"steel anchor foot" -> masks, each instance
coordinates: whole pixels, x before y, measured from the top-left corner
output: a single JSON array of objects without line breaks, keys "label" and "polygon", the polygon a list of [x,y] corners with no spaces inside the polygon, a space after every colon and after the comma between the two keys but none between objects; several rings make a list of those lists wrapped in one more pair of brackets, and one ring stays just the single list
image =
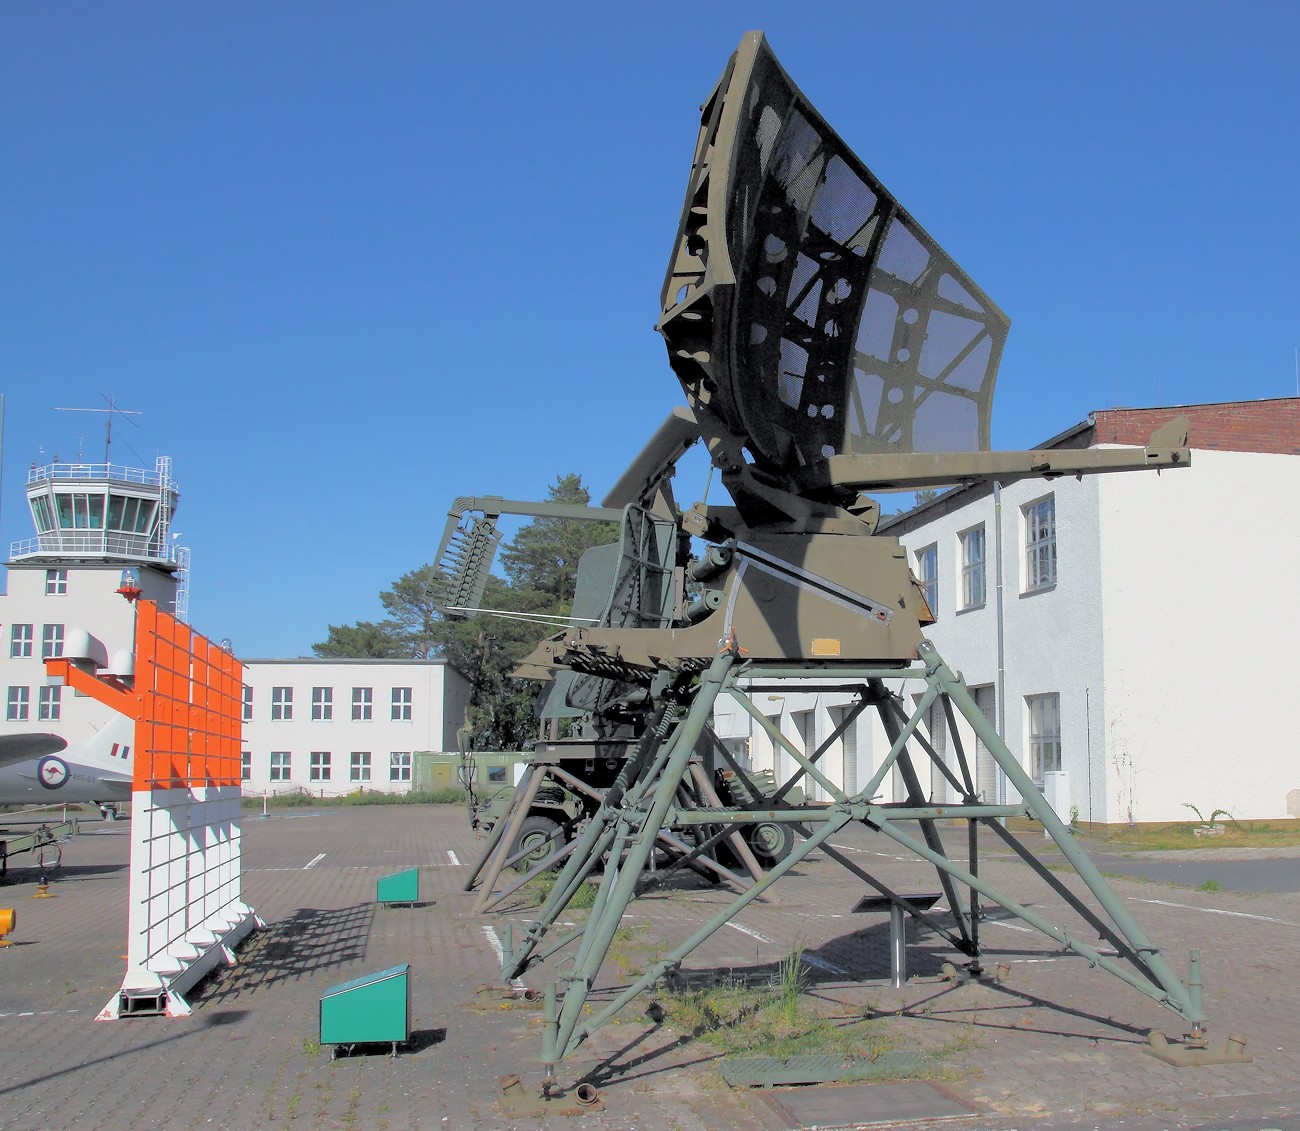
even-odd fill
[{"label": "steel anchor foot", "polygon": [[1186,1042],[1172,1042],[1162,1031],[1154,1030],[1148,1034],[1148,1042],[1143,1051],[1170,1065],[1178,1068],[1214,1065],[1245,1064],[1253,1062],[1253,1057],[1245,1051],[1246,1039],[1238,1035],[1229,1035],[1224,1043],[1216,1047],[1205,1044]]}]

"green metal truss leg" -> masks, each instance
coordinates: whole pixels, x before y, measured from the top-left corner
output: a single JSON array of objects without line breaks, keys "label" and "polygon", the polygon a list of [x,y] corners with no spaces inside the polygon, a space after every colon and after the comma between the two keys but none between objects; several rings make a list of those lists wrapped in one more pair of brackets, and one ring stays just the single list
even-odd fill
[{"label": "green metal truss leg", "polygon": [[548,1039],[551,1066],[562,1057],[582,1016],[587,996],[636,889],[636,885],[686,772],[700,737],[711,716],[714,703],[736,658],[730,649],[717,657],[702,676],[688,711],[664,747],[666,756],[655,760],[663,767],[653,781],[653,791],[645,790],[634,807],[620,810],[615,817],[627,841],[627,852],[621,860],[612,852],[574,964],[574,971],[563,996],[553,1045]]}]

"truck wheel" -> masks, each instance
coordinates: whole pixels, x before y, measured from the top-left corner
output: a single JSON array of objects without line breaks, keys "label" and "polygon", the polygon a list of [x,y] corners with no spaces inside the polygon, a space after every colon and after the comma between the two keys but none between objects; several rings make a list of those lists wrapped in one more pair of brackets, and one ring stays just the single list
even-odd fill
[{"label": "truck wheel", "polygon": [[794,837],[791,831],[786,825],[774,823],[763,823],[747,827],[745,838],[759,863],[764,869],[769,869],[782,861],[790,852],[793,847]]},{"label": "truck wheel", "polygon": [[513,864],[515,871],[524,872],[534,867],[559,847],[563,840],[559,825],[555,820],[539,815],[533,814],[526,817],[521,826],[511,850],[512,856],[522,852],[527,853]]}]

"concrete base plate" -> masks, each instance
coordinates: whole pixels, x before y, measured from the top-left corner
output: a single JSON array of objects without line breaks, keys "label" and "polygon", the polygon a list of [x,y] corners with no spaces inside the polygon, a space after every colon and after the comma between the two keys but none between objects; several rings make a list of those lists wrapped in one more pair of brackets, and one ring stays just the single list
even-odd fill
[{"label": "concrete base plate", "polygon": [[975,1109],[960,1102],[928,1082],[907,1081],[868,1085],[818,1086],[760,1093],[787,1121],[790,1131],[807,1128],[859,1127],[911,1120],[930,1120],[970,1116]]}]

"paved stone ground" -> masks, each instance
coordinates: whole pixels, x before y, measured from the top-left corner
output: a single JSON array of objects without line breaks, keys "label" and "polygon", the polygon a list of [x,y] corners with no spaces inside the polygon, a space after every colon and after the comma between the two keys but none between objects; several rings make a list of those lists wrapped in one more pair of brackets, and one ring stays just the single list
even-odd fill
[{"label": "paved stone ground", "polygon": [[[497,1078],[513,1072],[537,1082],[540,1009],[502,996],[495,946],[502,923],[528,918],[520,905],[480,917],[460,887],[479,850],[460,808],[396,806],[285,813],[244,822],[245,893],[269,925],[244,947],[240,964],[202,986],[191,1019],[92,1020],[120,983],[126,924],[126,837],[121,826],[96,826],[68,846],[49,900],[34,900],[35,873],[16,867],[0,890],[0,904],[19,911],[13,947],[0,952],[0,1128],[204,1127],[523,1128],[539,1121],[502,1115]],[[860,980],[887,974],[886,917],[850,915],[863,886],[828,859],[814,857],[778,886],[773,903],[750,906],[691,956],[687,971],[758,975],[775,971],[792,941],[801,942],[816,973],[814,991],[832,1010],[876,1015],[896,1046],[946,1050],[937,1085],[972,1111],[944,1127],[1300,1127],[1300,1031],[1294,973],[1300,959],[1300,892],[1263,896],[1118,880],[1114,887],[1181,973],[1189,948],[1200,948],[1214,1036],[1242,1033],[1256,1059],[1248,1066],[1173,1069],[1141,1052],[1148,1028],[1178,1033],[1181,1023],[1141,995],[1013,922],[986,922],[987,965],[1008,968],[1002,981],[954,985],[938,980],[941,964],[956,957],[925,932],[913,932],[912,981],[899,992]],[[549,1117],[546,1126],[623,1129],[792,1128],[778,1090],[731,1092],[720,1079],[711,1051],[650,1023],[635,1004],[566,1063],[562,1085],[586,1075],[600,1087],[605,1109],[576,1118]],[[361,1055],[333,1060],[317,1043],[319,998],[329,986],[402,962],[412,963],[414,1031],[411,1048],[397,1056]],[[633,947],[646,954],[684,934],[724,903],[725,892],[687,885],[643,899],[632,907]],[[897,890],[932,891],[933,873],[860,828],[832,839]],[[989,849],[982,873],[1056,922],[1070,919],[1063,902],[1003,849]],[[422,867],[421,907],[377,909],[373,902],[376,877],[414,864]],[[881,1126],[868,1087],[850,1126]],[[612,961],[602,975],[604,992],[626,977]],[[546,968],[529,974],[530,986],[545,981]]]}]

